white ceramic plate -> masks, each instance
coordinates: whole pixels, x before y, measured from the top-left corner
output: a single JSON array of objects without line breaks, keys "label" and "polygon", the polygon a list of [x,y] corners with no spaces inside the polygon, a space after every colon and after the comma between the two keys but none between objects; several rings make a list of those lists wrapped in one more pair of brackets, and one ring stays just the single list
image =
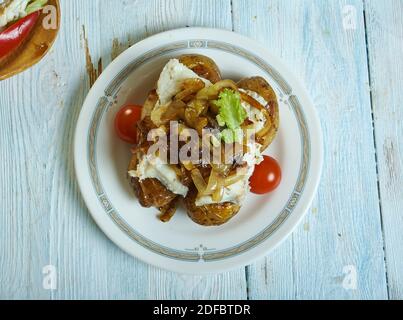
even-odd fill
[{"label": "white ceramic plate", "polygon": [[[109,65],[92,88],[83,106],[76,130],[74,155],[77,178],[85,201],[95,221],[114,243],[130,254],[150,264],[180,273],[201,274],[215,273],[246,265],[266,254],[285,239],[294,230],[308,209],[315,194],[320,177],[323,159],[322,133],[316,112],[301,83],[287,70],[279,59],[271,55],[264,47],[249,39],[231,32],[212,29],[189,28],[166,32],[149,38],[128,49]],[[280,101],[281,124],[278,137],[266,153],[276,158],[282,166],[283,178],[281,185],[274,193],[264,196],[249,195],[239,214],[224,226],[206,228],[193,223],[187,216],[184,210],[180,210],[168,224],[158,221],[156,209],[141,208],[126,179],[126,172],[130,156],[130,146],[120,141],[115,135],[113,125],[114,116],[121,106],[127,103],[143,104],[147,94],[154,86],[165,63],[171,58],[188,53],[199,53],[213,58],[222,70],[223,78],[238,79],[259,75],[267,79],[276,90]]]}]

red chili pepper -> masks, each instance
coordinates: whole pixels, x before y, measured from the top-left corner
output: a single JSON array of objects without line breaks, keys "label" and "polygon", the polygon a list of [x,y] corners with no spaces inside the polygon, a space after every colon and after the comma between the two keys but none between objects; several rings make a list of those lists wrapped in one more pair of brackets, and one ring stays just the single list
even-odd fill
[{"label": "red chili pepper", "polygon": [[40,15],[40,11],[36,11],[19,20],[15,23],[2,32],[0,34],[0,65],[5,61],[20,48],[28,37],[37,22]]}]

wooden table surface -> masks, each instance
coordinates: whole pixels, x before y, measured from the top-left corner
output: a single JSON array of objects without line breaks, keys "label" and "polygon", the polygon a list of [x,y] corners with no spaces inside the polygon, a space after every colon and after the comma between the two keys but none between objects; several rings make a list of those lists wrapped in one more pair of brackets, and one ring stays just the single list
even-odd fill
[{"label": "wooden table surface", "polygon": [[[353,0],[303,1],[299,0],[112,0],[62,0],[62,28],[52,52],[38,65],[24,73],[0,83],[0,196],[2,209],[0,216],[0,298],[9,299],[286,299],[403,299],[403,55],[403,0]],[[203,277],[183,276],[163,271],[138,261],[118,249],[95,225],[84,204],[74,174],[72,141],[77,118],[90,85],[86,59],[86,47],[94,69],[91,77],[96,77],[120,52],[140,40],[162,31],[186,26],[201,26],[228,29],[254,38],[283,59],[305,83],[321,118],[325,144],[325,165],[319,191],[305,220],[291,237],[275,251],[253,265],[220,275]],[[54,266],[57,274],[57,290],[51,290],[45,283],[48,264]]]}]

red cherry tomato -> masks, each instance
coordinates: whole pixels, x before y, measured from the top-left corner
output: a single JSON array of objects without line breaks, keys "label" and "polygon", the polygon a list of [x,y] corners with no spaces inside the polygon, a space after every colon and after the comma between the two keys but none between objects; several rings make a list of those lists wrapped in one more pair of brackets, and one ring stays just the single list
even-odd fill
[{"label": "red cherry tomato", "polygon": [[257,165],[253,174],[250,180],[251,192],[255,193],[260,195],[269,193],[275,190],[279,185],[281,181],[282,177],[281,169],[277,161],[271,157],[264,156],[264,160],[261,164]]},{"label": "red cherry tomato", "polygon": [[120,110],[117,114],[115,118],[115,130],[120,139],[131,144],[137,144],[137,130],[136,125],[139,120],[141,120],[142,107],[135,105],[127,105]]}]

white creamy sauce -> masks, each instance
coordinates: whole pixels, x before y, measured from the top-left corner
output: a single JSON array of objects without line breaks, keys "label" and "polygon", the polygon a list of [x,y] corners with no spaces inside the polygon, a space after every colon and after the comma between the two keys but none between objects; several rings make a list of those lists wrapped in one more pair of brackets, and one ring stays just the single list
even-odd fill
[{"label": "white creamy sauce", "polygon": [[264,159],[261,151],[262,145],[258,143],[252,143],[248,145],[248,152],[244,155],[243,160],[244,161],[251,167],[261,163]]},{"label": "white creamy sauce", "polygon": [[[13,21],[23,17],[27,15],[26,14],[25,10],[28,4],[29,0],[13,0],[11,3],[7,4],[3,13],[0,13],[0,28],[4,27],[9,23]],[[0,0],[0,5],[4,5],[5,1]]]},{"label": "white creamy sauce", "polygon": [[137,169],[133,171],[129,171],[129,176],[137,178],[141,181],[150,178],[154,178],[158,180],[169,190],[175,194],[180,195],[185,197],[189,191],[187,187],[182,184],[178,178],[174,169],[168,164],[158,157],[156,158],[146,155],[142,159],[138,165]]}]

